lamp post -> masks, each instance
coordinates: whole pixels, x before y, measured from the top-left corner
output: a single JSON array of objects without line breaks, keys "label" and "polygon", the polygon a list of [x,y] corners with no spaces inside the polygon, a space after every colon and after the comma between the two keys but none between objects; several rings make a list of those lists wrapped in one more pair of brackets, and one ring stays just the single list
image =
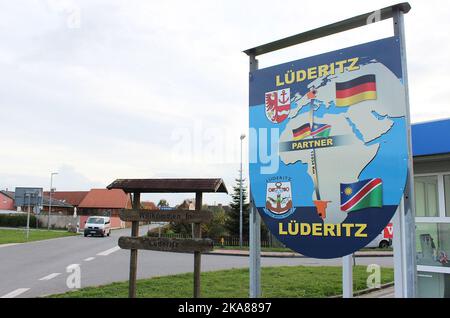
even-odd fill
[{"label": "lamp post", "polygon": [[240,161],[240,232],[239,243],[241,248],[242,248],[243,224],[243,199],[242,195],[243,191],[242,186],[243,188],[242,171],[243,167],[242,160],[242,148],[243,140],[246,136],[243,133],[240,137],[241,144],[240,142],[241,151],[240,156],[241,154]]},{"label": "lamp post", "polygon": [[31,204],[31,194],[30,192],[26,192],[25,195],[25,197],[28,197],[28,202],[27,219],[26,237],[26,238],[28,242],[29,237],[29,233],[30,229],[29,226],[30,222]]},{"label": "lamp post", "polygon": [[57,175],[59,173],[55,172],[52,172],[51,175],[50,190],[49,199],[49,203],[48,220],[48,230],[50,230],[50,218],[51,212],[52,198],[53,184],[52,186],[53,179],[53,175]]}]

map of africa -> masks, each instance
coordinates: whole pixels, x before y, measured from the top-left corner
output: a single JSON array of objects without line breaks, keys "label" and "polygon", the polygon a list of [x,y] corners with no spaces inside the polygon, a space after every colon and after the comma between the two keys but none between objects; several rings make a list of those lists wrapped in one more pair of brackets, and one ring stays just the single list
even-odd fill
[{"label": "map of africa", "polygon": [[[319,78],[309,84],[308,88],[315,88],[316,94],[313,102],[314,112],[314,122],[331,126],[331,136],[346,136],[346,143],[337,147],[315,149],[315,155],[318,181],[318,185],[323,200],[329,201],[325,223],[342,223],[348,215],[340,210],[340,183],[352,183],[358,181],[362,172],[373,162],[386,142],[380,137],[390,134],[398,118],[403,118],[405,114],[405,98],[402,87],[402,83],[387,67],[376,61],[372,61],[367,64],[360,66],[360,70]],[[349,107],[339,107],[335,106],[336,90],[336,83],[349,81],[355,78],[373,73],[377,79],[377,99],[363,101]],[[293,130],[310,121],[311,100],[306,96],[301,96],[297,93],[294,97],[291,109],[285,129],[281,132],[280,143],[292,141],[293,137]],[[310,149],[296,151],[280,152],[280,160],[287,165],[296,164],[306,164],[308,177],[313,178]],[[310,187],[305,187],[297,191],[304,191],[311,195],[311,200],[315,199],[314,189]]]}]

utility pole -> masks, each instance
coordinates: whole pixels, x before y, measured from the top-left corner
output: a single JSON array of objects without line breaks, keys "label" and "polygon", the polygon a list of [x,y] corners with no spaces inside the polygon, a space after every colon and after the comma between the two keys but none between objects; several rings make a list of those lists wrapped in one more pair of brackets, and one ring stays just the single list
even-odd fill
[{"label": "utility pole", "polygon": [[30,192],[26,192],[25,195],[28,196],[28,204],[27,221],[26,237],[27,241],[29,239],[29,235],[30,227],[29,229],[30,222],[31,204],[31,194]]},{"label": "utility pole", "polygon": [[243,243],[243,195],[243,180],[242,175],[243,171],[243,158],[242,160],[243,152],[242,148],[243,149],[242,145],[243,143],[243,139],[247,136],[243,133],[240,137],[241,144],[240,142],[241,151],[240,156],[241,154],[240,161],[240,231],[239,244],[242,249]]},{"label": "utility pole", "polygon": [[52,198],[53,184],[52,186],[53,175],[57,175],[59,173],[55,172],[52,172],[51,175],[50,190],[49,199],[49,203],[48,220],[48,230],[50,230],[50,218],[51,214]]}]

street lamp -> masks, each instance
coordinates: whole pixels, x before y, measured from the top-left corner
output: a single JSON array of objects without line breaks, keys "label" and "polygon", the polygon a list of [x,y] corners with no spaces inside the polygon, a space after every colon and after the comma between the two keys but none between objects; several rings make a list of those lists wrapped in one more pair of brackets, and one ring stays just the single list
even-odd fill
[{"label": "street lamp", "polygon": [[243,225],[243,202],[242,193],[243,191],[242,186],[243,188],[242,171],[243,167],[242,160],[242,147],[243,139],[247,136],[244,134],[243,133],[240,137],[241,144],[240,142],[241,150],[240,170],[240,233],[239,242],[241,249],[242,247],[242,243]]},{"label": "street lamp", "polygon": [[50,220],[51,210],[52,200],[53,184],[52,186],[53,179],[53,175],[57,175],[59,173],[55,172],[52,172],[51,175],[50,190],[49,199],[49,203],[48,220],[48,230],[50,230]]},{"label": "street lamp", "polygon": [[31,207],[30,209],[31,203],[31,195],[33,194],[27,191],[25,194],[25,197],[28,197],[28,202],[27,219],[26,237],[26,238],[28,242],[29,236],[30,227],[29,229],[30,218],[30,213]]}]

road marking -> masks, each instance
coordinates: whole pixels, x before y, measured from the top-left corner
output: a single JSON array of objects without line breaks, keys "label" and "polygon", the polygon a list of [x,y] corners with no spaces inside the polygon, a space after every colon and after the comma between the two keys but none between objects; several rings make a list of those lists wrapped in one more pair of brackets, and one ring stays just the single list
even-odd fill
[{"label": "road marking", "polygon": [[101,252],[96,255],[103,256],[107,256],[121,249],[120,248],[119,246],[118,246],[116,246],[112,248],[102,252]]},{"label": "road marking", "polygon": [[11,243],[7,244],[0,244],[0,248],[5,247],[13,246],[21,244],[24,244],[22,243]]},{"label": "road marking", "polygon": [[62,273],[53,273],[51,274],[50,274],[46,276],[39,279],[41,281],[46,280],[50,280],[60,275]]},{"label": "road marking", "polygon": [[30,289],[31,288],[20,288],[0,297],[1,298],[13,298],[18,296],[24,293]]},{"label": "road marking", "polygon": [[83,260],[87,262],[94,260],[96,258],[94,257],[89,257]]}]

